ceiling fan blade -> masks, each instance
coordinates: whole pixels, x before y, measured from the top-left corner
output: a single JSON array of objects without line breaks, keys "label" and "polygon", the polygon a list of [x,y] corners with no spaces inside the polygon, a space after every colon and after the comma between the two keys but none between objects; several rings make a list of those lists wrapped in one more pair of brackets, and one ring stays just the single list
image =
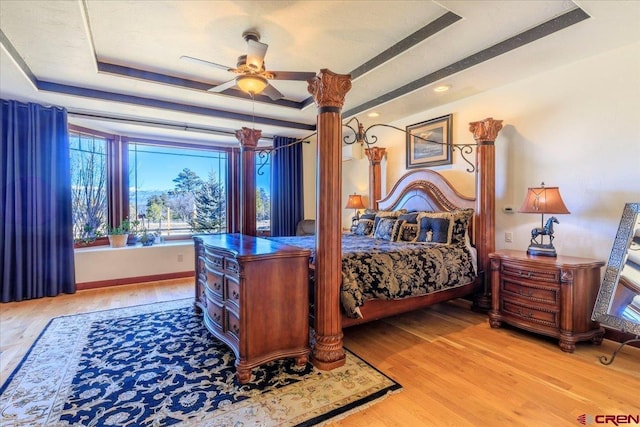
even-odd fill
[{"label": "ceiling fan blade", "polygon": [[195,63],[202,65],[209,66],[233,72],[234,68],[219,64],[204,60],[193,57],[183,55],[179,59]]},{"label": "ceiling fan blade", "polygon": [[284,98],[284,95],[280,92],[273,86],[269,83],[261,93],[262,94],[267,96],[273,100],[275,101]]},{"label": "ceiling fan blade", "polygon": [[268,71],[273,75],[273,80],[291,80],[306,81],[315,77],[317,73],[311,72],[302,72],[280,71]]},{"label": "ceiling fan blade", "polygon": [[262,69],[264,60],[268,47],[268,45],[252,39],[247,40],[248,46],[248,50],[246,64],[250,67],[255,71],[259,71]]},{"label": "ceiling fan blade", "polygon": [[228,89],[232,88],[236,86],[236,81],[237,80],[233,79],[219,85],[217,85],[208,90],[210,92],[216,93],[220,93]]}]

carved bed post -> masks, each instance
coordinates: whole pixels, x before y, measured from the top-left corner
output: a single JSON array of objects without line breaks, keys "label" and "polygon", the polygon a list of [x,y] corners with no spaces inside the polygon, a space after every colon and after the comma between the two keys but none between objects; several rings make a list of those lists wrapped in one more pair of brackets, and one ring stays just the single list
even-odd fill
[{"label": "carved bed post", "polygon": [[341,282],[341,261],[342,257],[341,238],[341,162],[342,128],[341,109],[344,103],[345,94],[351,89],[350,75],[340,75],[323,68],[313,79],[309,80],[308,91],[313,97],[318,108],[317,115],[317,185],[315,268],[315,324],[311,360],[317,368],[327,370],[344,365],[345,361],[339,297]]},{"label": "carved bed post", "polygon": [[385,154],[387,148],[377,147],[365,149],[365,153],[370,162],[369,169],[369,206],[373,209],[378,210],[378,201],[382,198],[381,187],[382,186],[381,179],[381,161]]},{"label": "carved bed post", "polygon": [[495,120],[490,117],[481,121],[471,122],[469,129],[473,134],[475,140],[478,145],[477,149],[476,166],[477,170],[476,181],[476,194],[475,225],[476,247],[478,251],[478,268],[484,285],[484,294],[474,300],[475,308],[481,310],[489,310],[491,306],[490,290],[488,282],[490,273],[489,254],[495,250],[495,149],[494,142],[498,133],[502,128],[502,120]]},{"label": "carved bed post", "polygon": [[256,236],[256,194],[255,171],[255,149],[261,136],[261,130],[251,129],[244,127],[240,130],[236,131],[236,136],[239,141],[241,146],[240,177],[240,205],[242,208],[240,212],[240,233],[247,235]]}]

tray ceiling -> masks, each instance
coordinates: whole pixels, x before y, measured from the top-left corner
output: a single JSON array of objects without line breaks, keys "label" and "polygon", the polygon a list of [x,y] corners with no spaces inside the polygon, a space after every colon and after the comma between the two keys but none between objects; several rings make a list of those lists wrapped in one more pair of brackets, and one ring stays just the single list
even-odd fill
[{"label": "tray ceiling", "polygon": [[[244,126],[262,129],[266,139],[273,135],[304,137],[314,131],[316,110],[304,81],[270,81],[286,98],[275,102],[262,95],[253,100],[247,95],[233,90],[219,94],[206,91],[235,77],[225,70],[179,60],[183,54],[234,67],[238,56],[246,53],[247,45],[241,34],[249,29],[260,33],[262,42],[269,45],[265,60],[266,69],[315,72],[325,68],[337,73],[352,73],[353,85],[342,108],[345,118],[357,116],[364,122],[391,122],[411,114],[469,96],[593,55],[640,40],[640,2],[592,1],[233,1],[111,1],[80,0],[76,1],[0,1],[1,58],[0,95],[4,98],[65,106],[70,112],[70,122],[108,132],[174,140],[194,139],[222,144],[236,144],[233,132]],[[448,84],[451,90],[441,94],[433,92],[434,86]],[[374,110],[381,115],[375,120],[365,116]]]}]

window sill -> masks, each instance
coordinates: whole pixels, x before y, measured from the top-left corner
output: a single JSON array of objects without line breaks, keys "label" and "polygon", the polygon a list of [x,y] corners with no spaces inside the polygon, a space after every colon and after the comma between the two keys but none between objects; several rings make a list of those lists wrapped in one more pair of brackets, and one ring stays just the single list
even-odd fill
[{"label": "window sill", "polygon": [[149,249],[165,247],[176,246],[193,246],[193,240],[170,240],[163,243],[156,244],[149,246],[144,246],[139,243],[135,245],[114,248],[108,245],[91,246],[87,246],[79,247],[74,248],[75,252],[88,252],[111,251],[129,250],[136,249]]}]

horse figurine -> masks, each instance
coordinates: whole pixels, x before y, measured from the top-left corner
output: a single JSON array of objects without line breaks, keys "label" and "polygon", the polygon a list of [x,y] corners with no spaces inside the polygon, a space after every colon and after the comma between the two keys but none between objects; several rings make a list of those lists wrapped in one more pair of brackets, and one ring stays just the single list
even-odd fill
[{"label": "horse figurine", "polygon": [[531,234],[531,243],[538,243],[536,239],[539,236],[543,236],[548,235],[550,240],[549,245],[551,245],[554,238],[553,233],[554,233],[553,226],[554,223],[559,224],[558,220],[554,215],[548,219],[543,227],[539,227],[532,229]]}]

